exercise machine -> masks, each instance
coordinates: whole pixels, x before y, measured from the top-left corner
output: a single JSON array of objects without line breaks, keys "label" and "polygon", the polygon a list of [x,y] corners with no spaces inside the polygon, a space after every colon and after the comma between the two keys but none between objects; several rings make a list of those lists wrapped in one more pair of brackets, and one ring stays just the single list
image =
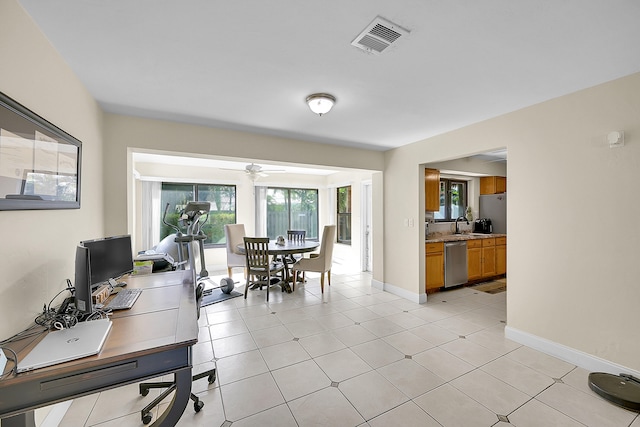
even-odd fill
[{"label": "exercise machine", "polygon": [[[206,280],[209,274],[206,268],[204,248],[204,242],[207,237],[202,228],[208,218],[210,207],[210,202],[202,202],[190,201],[179,214],[177,226],[167,222],[166,218],[170,204],[166,204],[162,219],[163,223],[175,231],[166,237],[153,249],[140,253],[135,260],[150,260],[154,262],[153,271],[175,270],[188,268],[194,272],[194,283],[200,280]],[[208,295],[215,289],[220,289],[224,294],[229,294],[233,291],[235,283],[229,278],[222,278],[218,286],[208,287],[204,290],[204,295]],[[200,271],[196,274],[197,257],[199,259]]]},{"label": "exercise machine", "polygon": [[178,224],[186,228],[186,233],[182,233],[178,227],[167,223],[165,219],[166,214],[169,204],[165,207],[165,215],[163,215],[163,222],[175,230],[175,242],[179,245],[178,258],[178,263],[184,267],[184,249],[186,249],[186,254],[189,266],[195,273],[195,257],[192,242],[196,242],[198,247],[200,264],[201,268],[197,278],[201,279],[208,277],[208,271],[206,270],[204,250],[204,241],[207,237],[202,230],[202,224],[206,222],[208,218],[210,207],[210,202],[198,202],[192,201],[187,203],[180,215],[178,220]]}]

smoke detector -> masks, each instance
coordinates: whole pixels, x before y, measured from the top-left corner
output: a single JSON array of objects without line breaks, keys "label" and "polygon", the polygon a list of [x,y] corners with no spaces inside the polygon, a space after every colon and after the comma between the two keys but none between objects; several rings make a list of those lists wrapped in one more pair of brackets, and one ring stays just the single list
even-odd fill
[{"label": "smoke detector", "polygon": [[369,53],[380,54],[392,45],[396,43],[400,38],[409,34],[409,31],[396,24],[384,18],[377,16],[350,44]]}]

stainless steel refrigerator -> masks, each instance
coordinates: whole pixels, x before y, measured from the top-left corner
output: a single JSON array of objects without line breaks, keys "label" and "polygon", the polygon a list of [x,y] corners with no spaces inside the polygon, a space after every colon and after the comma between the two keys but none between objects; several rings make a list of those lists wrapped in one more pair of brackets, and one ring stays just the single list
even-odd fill
[{"label": "stainless steel refrigerator", "polygon": [[499,194],[485,195],[481,195],[479,201],[479,214],[480,218],[487,218],[491,220],[492,232],[495,233],[506,234],[507,226],[507,193],[501,193]]}]

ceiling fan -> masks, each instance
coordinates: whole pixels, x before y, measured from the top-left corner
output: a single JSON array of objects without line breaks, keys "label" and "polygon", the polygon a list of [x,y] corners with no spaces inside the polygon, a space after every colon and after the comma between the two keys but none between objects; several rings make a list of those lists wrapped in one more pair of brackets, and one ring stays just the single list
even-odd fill
[{"label": "ceiling fan", "polygon": [[245,166],[244,171],[247,176],[254,182],[260,177],[265,177],[269,175],[265,172],[274,173],[284,173],[286,170],[279,170],[275,169],[265,170],[261,166],[254,163],[252,163]]}]

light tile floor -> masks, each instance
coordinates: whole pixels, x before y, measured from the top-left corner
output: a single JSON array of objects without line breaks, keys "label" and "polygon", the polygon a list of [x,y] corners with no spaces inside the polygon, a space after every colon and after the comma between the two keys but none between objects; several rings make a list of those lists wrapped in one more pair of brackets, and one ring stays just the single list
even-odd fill
[{"label": "light tile floor", "polygon": [[[468,288],[456,289],[431,295],[427,304],[418,305],[370,287],[371,279],[367,273],[333,274],[332,285],[321,294],[317,275],[309,274],[308,282],[289,295],[273,288],[267,305],[264,291],[250,291],[247,301],[240,297],[203,308],[200,320],[200,339],[193,352],[195,372],[217,366],[218,379],[210,386],[205,379],[194,382],[193,389],[206,403],[201,412],[195,413],[190,403],[179,424],[185,426],[302,426],[425,426],[466,427],[615,426],[640,427],[639,414],[615,406],[597,396],[587,386],[587,371],[504,338],[506,293],[488,294]],[[139,411],[151,398],[138,396],[136,384],[74,400],[60,426],[141,426]]]}]

